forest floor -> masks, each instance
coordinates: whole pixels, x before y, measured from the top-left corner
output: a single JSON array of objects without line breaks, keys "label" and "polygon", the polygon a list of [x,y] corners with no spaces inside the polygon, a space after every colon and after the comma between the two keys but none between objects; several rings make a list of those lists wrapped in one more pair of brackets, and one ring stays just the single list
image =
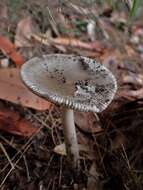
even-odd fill
[{"label": "forest floor", "polygon": [[[121,1],[116,2],[114,6],[96,1],[70,1],[46,0],[34,1],[4,0],[0,2],[0,94],[0,190],[7,190],[95,190],[143,190],[143,184],[143,104],[143,17],[140,9],[134,18],[129,17],[129,8]],[[82,146],[80,153],[81,155],[81,168],[80,175],[75,177],[69,168],[62,143],[64,142],[61,115],[62,108],[31,95],[28,89],[23,87],[18,73],[20,64],[33,57],[52,53],[56,53],[80,55],[92,58],[96,60],[112,71],[117,80],[118,88],[116,95],[114,99],[107,109],[98,115],[98,120],[94,113],[75,112],[75,119],[78,141]]]}]

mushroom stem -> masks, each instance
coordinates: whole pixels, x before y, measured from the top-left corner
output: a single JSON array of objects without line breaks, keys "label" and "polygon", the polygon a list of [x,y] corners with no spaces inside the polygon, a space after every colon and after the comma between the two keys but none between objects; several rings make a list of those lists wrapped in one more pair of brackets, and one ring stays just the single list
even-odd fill
[{"label": "mushroom stem", "polygon": [[72,109],[70,109],[64,108],[63,113],[63,125],[64,137],[65,141],[66,149],[68,160],[71,165],[72,168],[74,169],[78,168],[79,160],[79,149],[77,139],[75,127],[74,120],[74,114]]}]

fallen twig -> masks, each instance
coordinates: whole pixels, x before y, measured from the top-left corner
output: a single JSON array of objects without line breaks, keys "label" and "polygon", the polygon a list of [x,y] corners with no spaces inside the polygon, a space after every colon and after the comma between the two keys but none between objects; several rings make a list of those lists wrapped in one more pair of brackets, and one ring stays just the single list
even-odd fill
[{"label": "fallen twig", "polygon": [[63,37],[51,38],[45,38],[44,36],[40,35],[33,34],[32,37],[32,38],[38,42],[39,42],[45,45],[49,45],[48,46],[52,44],[53,45],[60,45],[72,47],[78,48],[85,49],[93,51],[102,52],[105,47],[104,45],[97,41],[90,43],[85,42],[78,40],[80,39],[72,38]]}]

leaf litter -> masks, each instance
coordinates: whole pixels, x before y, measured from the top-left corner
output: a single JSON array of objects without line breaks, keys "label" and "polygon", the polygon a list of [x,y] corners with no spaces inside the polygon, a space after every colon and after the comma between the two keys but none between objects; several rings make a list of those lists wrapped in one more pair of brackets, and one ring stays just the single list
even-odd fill
[{"label": "leaf litter", "polygon": [[[5,151],[0,150],[1,189],[51,189],[55,190],[60,189],[94,189],[124,189],[142,189],[143,185],[142,183],[143,179],[142,173],[143,167],[142,157],[143,153],[142,148],[142,108],[143,104],[142,95],[142,73],[143,69],[142,62],[143,57],[142,38],[142,31],[141,17],[136,21],[128,25],[128,13],[125,5],[119,2],[115,10],[107,3],[103,3],[103,7],[99,3],[87,4],[80,1],[76,1],[69,2],[65,0],[63,4],[56,1],[48,1],[42,0],[40,3],[32,1],[22,3],[23,10],[17,6],[17,9],[12,11],[14,15],[17,19],[13,22],[6,10],[14,7],[11,3],[11,7],[7,7],[10,3],[4,3],[5,10],[2,16],[7,22],[1,22],[2,28],[0,48],[2,56],[10,61],[7,69],[0,68],[0,98],[4,106],[0,113],[1,128],[6,132],[1,131],[0,141]],[[107,110],[98,115],[99,119],[90,113],[85,114],[81,113],[79,114],[75,113],[75,118],[77,129],[79,143],[84,147],[89,147],[91,151],[87,148],[83,155],[83,159],[81,163],[81,176],[76,180],[66,168],[67,165],[65,157],[58,155],[53,152],[54,147],[63,143],[63,133],[61,121],[61,108],[56,106],[52,106],[47,102],[38,98],[25,88],[19,77],[19,65],[33,56],[48,53],[66,53],[71,54],[77,54],[95,58],[111,70],[116,76],[119,88],[116,97]],[[91,18],[96,23],[89,35],[87,31],[88,24]],[[22,13],[25,8],[28,14]],[[50,31],[50,35],[47,35],[46,31]],[[11,123],[7,117],[11,118]],[[13,169],[10,163],[14,165]]]},{"label": "leaf litter", "polygon": [[5,132],[11,133],[17,135],[28,137],[32,136],[32,134],[36,132],[37,129],[32,126],[32,123],[28,122],[27,120],[22,118],[19,114],[13,111],[8,110],[10,109],[5,109],[4,108],[0,109],[0,130],[7,131]]},{"label": "leaf litter", "polygon": [[20,79],[19,69],[17,68],[7,68],[5,69],[0,69],[0,89],[1,87],[0,95],[0,99],[6,100],[11,102],[19,104],[23,106],[33,108],[39,110],[44,110],[49,109],[49,108],[51,104],[47,101],[46,101],[32,93],[26,88]]}]

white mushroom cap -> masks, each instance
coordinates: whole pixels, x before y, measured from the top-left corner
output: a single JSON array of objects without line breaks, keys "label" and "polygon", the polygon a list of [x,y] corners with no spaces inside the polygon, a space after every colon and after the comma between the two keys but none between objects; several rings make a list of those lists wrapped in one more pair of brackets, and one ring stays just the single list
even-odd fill
[{"label": "white mushroom cap", "polygon": [[107,107],[112,100],[116,92],[117,88],[117,83],[115,78],[111,72],[106,68],[95,61],[95,60],[80,56],[69,55],[57,54],[52,54],[48,55],[44,55],[39,58],[37,57],[30,60],[23,64],[21,68],[21,76],[24,83],[36,94],[54,103],[57,103],[76,110],[83,111],[101,112]]}]

